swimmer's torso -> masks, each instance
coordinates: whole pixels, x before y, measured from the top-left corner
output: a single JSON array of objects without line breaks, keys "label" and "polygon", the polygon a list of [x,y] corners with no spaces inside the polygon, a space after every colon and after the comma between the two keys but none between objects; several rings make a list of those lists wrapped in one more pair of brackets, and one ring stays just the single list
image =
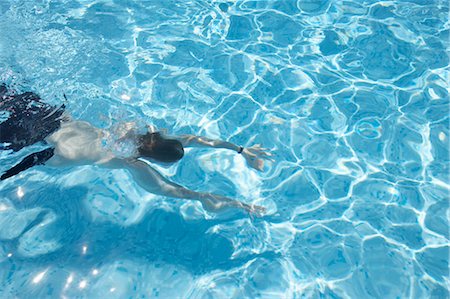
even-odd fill
[{"label": "swimmer's torso", "polygon": [[115,157],[112,153],[104,147],[102,143],[104,136],[104,132],[100,129],[94,127],[88,123],[83,121],[71,121],[62,123],[60,129],[45,139],[45,140],[55,148],[54,152],[55,156],[48,161],[49,165],[67,164],[67,163],[79,165],[97,163],[104,163]]}]

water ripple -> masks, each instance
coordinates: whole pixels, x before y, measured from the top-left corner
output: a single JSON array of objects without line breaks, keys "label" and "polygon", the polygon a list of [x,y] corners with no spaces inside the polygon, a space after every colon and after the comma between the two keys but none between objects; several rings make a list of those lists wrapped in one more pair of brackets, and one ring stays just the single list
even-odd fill
[{"label": "water ripple", "polygon": [[[70,297],[255,298],[339,297],[349,298],[448,298],[449,221],[448,216],[450,184],[448,64],[448,2],[443,0],[365,1],[304,0],[300,1],[200,1],[110,0],[12,1],[0,2],[0,80],[20,90],[34,90],[51,103],[60,103],[63,92],[68,96],[67,107],[74,116],[104,128],[127,121],[146,123],[178,133],[197,133],[247,146],[258,142],[274,150],[276,161],[260,174],[246,168],[243,158],[224,151],[190,150],[179,166],[160,170],[174,181],[196,190],[211,191],[266,206],[269,216],[251,220],[240,214],[211,215],[194,203],[144,193],[124,170],[109,172],[92,166],[59,170],[39,166],[0,184],[0,292],[7,297]],[[1,154],[2,172],[25,152],[12,155]]]}]

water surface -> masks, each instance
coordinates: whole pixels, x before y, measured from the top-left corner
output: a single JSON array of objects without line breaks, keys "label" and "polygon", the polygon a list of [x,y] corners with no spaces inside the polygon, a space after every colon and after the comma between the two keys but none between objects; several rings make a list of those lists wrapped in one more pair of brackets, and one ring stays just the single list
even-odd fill
[{"label": "water surface", "polygon": [[[241,156],[222,150],[191,149],[177,166],[160,170],[177,183],[196,190],[214,192],[267,207],[268,216],[253,220],[242,214],[210,215],[197,203],[151,195],[139,188],[124,170],[111,171],[91,166],[61,169],[38,166],[0,184],[0,292],[4,298],[56,297],[64,298],[448,298],[449,227],[448,222],[449,178],[448,13],[448,1],[432,0],[376,1],[301,0],[297,1],[201,1],[111,0],[23,1],[3,0],[0,4],[0,79],[18,90],[38,92],[48,103],[61,104],[66,93],[71,115],[105,129],[126,120],[152,124],[177,134],[188,133],[224,139],[247,147],[259,142],[273,151],[276,161],[260,173],[247,168]],[[39,145],[12,155],[0,154],[2,172]]]}]

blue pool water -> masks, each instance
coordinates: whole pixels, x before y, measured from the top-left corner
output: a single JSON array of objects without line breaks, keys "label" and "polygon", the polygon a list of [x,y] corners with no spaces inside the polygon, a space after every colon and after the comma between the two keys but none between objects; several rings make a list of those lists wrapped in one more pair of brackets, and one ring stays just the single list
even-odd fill
[{"label": "blue pool water", "polygon": [[[0,80],[21,91],[35,91],[51,104],[61,104],[66,93],[70,114],[104,129],[128,121],[152,124],[176,134],[189,133],[209,136],[248,146],[259,143],[273,151],[275,160],[261,173],[247,167],[242,157],[226,150],[190,149],[179,165],[159,170],[175,182],[195,190],[213,192],[267,207],[267,216],[253,219],[239,213],[207,214],[198,203],[152,195],[139,188],[126,171],[87,166],[61,169],[38,166],[0,184],[0,292],[2,298],[319,298],[449,298],[449,102],[448,87],[449,3],[443,0],[376,1],[372,0],[201,1],[167,0],[1,0],[0,5]],[[39,145],[12,154],[0,153],[0,172],[5,170]]]}]

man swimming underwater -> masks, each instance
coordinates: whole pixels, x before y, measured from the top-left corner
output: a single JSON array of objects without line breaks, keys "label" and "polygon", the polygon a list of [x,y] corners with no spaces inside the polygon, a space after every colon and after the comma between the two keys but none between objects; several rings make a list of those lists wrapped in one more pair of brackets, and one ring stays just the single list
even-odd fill
[{"label": "man swimming underwater", "polygon": [[[0,85],[0,111],[5,111],[9,118],[0,124],[0,139],[3,149],[17,151],[29,145],[39,142],[43,142],[51,147],[41,151],[31,154],[1,175],[1,181],[9,178],[35,165],[43,164],[55,167],[85,165],[93,164],[108,168],[128,170],[134,179],[142,188],[151,193],[170,197],[187,199],[200,201],[204,209],[210,212],[217,212],[230,208],[241,208],[248,212],[260,215],[266,210],[262,207],[243,203],[224,196],[208,193],[197,192],[183,187],[162,176],[159,172],[146,163],[142,159],[157,163],[174,163],[184,157],[184,147],[207,147],[228,149],[243,155],[249,166],[261,171],[265,160],[272,155],[258,145],[246,148],[224,141],[191,135],[175,136],[168,136],[149,127],[147,132],[139,132],[134,126],[128,126],[123,134],[114,140],[113,145],[106,146],[106,140],[111,140],[110,132],[95,127],[84,121],[73,120],[64,112],[65,106],[54,107],[42,102],[39,96],[30,92],[17,94],[10,90],[4,85]],[[119,151],[112,150],[118,147]]]}]

